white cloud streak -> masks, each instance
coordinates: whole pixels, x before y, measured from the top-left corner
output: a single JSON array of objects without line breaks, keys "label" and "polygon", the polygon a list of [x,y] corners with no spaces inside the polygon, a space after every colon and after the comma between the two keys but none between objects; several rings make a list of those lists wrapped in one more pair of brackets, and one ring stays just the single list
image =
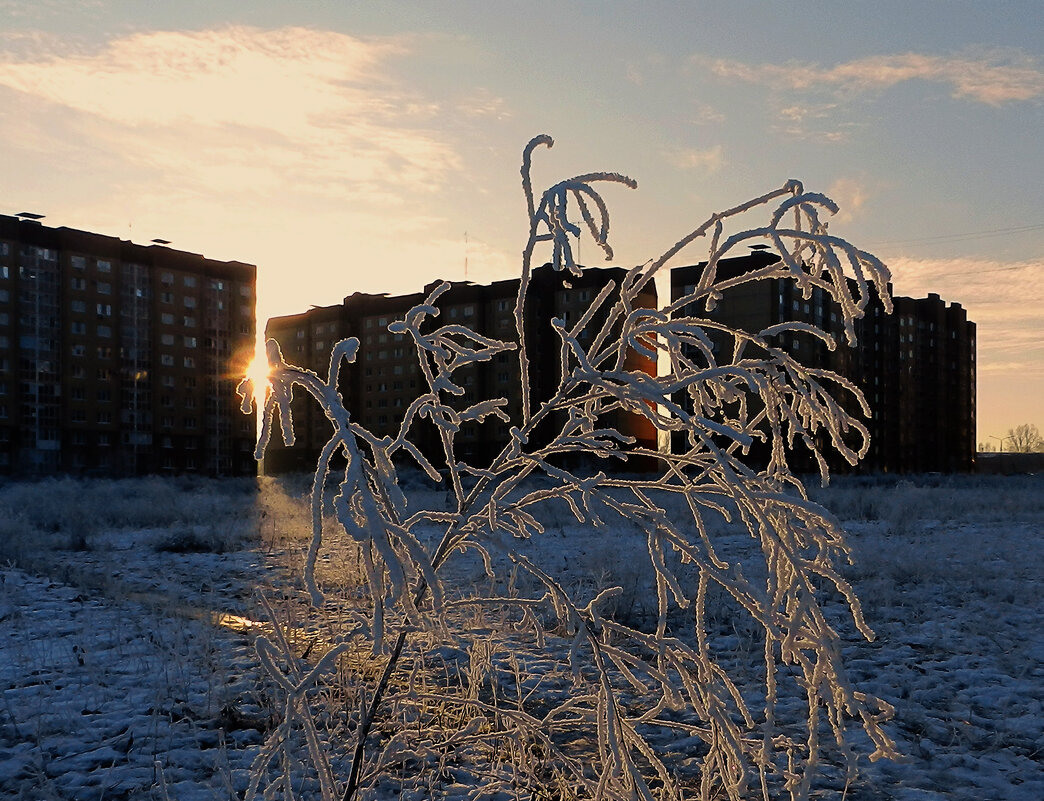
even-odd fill
[{"label": "white cloud streak", "polygon": [[1044,73],[1035,60],[1016,52],[996,51],[983,54],[945,56],[917,53],[872,56],[825,67],[816,64],[795,62],[755,65],[727,59],[710,60],[699,57],[693,59],[718,76],[781,89],[802,92],[819,89],[831,89],[846,93],[860,93],[887,89],[907,81],[920,80],[948,85],[953,97],[998,106],[1006,103],[1035,100],[1044,97]]},{"label": "white cloud streak", "polygon": [[403,44],[392,40],[363,40],[341,34],[297,28],[269,31],[231,26],[217,31],[140,33],[113,40],[97,52],[41,57],[0,56],[0,85],[20,93],[23,106],[38,113],[44,104],[78,115],[70,125],[141,166],[149,166],[201,186],[246,191],[301,185],[345,196],[361,192],[376,202],[393,200],[396,194],[435,189],[458,164],[454,150],[422,127],[439,111],[437,105],[409,95],[384,75],[383,64],[403,52]]},{"label": "white cloud streak", "polygon": [[720,170],[726,163],[723,145],[718,145],[705,149],[683,148],[672,151],[667,154],[668,161],[675,166],[682,169],[693,169],[712,174]]}]

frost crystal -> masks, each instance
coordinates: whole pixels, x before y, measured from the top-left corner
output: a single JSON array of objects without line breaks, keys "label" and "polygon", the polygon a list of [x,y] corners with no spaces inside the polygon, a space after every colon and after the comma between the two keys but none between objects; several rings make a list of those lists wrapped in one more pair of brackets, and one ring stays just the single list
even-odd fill
[{"label": "frost crystal", "polygon": [[[577,323],[549,320],[561,343],[557,386],[543,397],[532,391],[527,302],[536,250],[547,244],[554,269],[581,275],[572,244],[585,230],[609,259],[609,210],[596,185],[637,183],[616,173],[592,173],[561,181],[537,196],[530,177],[534,151],[554,141],[540,135],[523,151],[522,182],[530,219],[515,309],[515,339],[503,342],[457,324],[438,325],[441,284],[388,330],[413,342],[424,388],[403,415],[397,436],[377,437],[354,421],[337,394],[339,370],[351,368],[360,342],[346,339],[334,348],[326,378],[286,363],[274,340],[268,343],[272,390],[266,401],[258,453],[263,452],[278,414],[284,440],[292,443],[291,392],[298,385],[321,406],[333,428],[312,482],[313,533],[304,579],[316,607],[325,602],[314,571],[323,542],[324,491],[336,456],[345,462],[332,508],[342,529],[360,547],[370,610],[310,672],[290,678],[277,668],[273,643],[260,641],[259,658],[287,694],[287,721],[302,720],[304,694],[349,646],[371,653],[381,669],[364,671],[351,742],[325,745],[347,759],[347,777],[339,782],[306,714],[307,745],[326,797],[353,798],[395,763],[424,758],[434,746],[425,734],[385,733],[382,746],[373,739],[381,714],[420,704],[406,653],[423,641],[463,642],[473,662],[467,683],[437,691],[445,708],[460,708],[460,730],[445,742],[483,743],[464,750],[488,761],[481,783],[490,794],[509,785],[530,795],[552,785],[564,797],[618,799],[780,795],[808,798],[825,731],[840,745],[849,719],[857,720],[876,749],[870,758],[893,755],[892,744],[880,725],[892,714],[886,703],[853,689],[845,679],[835,621],[822,606],[825,588],[844,601],[860,634],[872,638],[854,594],[835,566],[849,555],[837,521],[808,497],[787,462],[796,442],[811,450],[827,480],[826,447],[854,464],[867,450],[866,428],[847,409],[869,410],[857,387],[835,374],[803,365],[775,343],[779,334],[800,332],[836,346],[829,334],[807,323],[783,322],[756,332],[727,327],[714,319],[713,309],[727,291],[749,282],[789,279],[807,297],[817,288],[837,304],[848,343],[874,292],[889,307],[887,270],[879,260],[829,232],[821,218],[837,206],[796,181],[712,217],[659,256],[602,289]],[[606,539],[637,531],[646,543],[654,609],[648,621],[623,620],[611,610],[625,589],[620,583],[591,589],[567,585],[527,542],[547,535],[548,510],[564,504],[578,524],[604,527]],[[565,653],[575,687],[554,709],[529,709],[519,661],[476,659],[477,651],[503,639],[544,643],[550,628],[571,642]],[[522,374],[520,415],[511,420],[505,397],[464,405],[460,369],[512,353]],[[700,242],[707,245],[706,263],[691,293],[657,310],[641,301],[670,260]],[[734,627],[745,621],[761,631],[760,695],[732,654],[722,653],[713,618],[723,604]],[[472,464],[458,454],[461,425],[492,417],[510,424],[510,437],[490,464]],[[651,745],[652,732],[667,729],[693,739],[698,778],[683,778],[677,765]],[[782,258],[741,275],[719,274],[720,263],[737,248],[768,240]],[[745,532],[764,560],[758,574],[748,577],[717,540],[726,525]],[[650,448],[619,429],[620,412],[639,417],[678,445],[672,452]],[[477,554],[489,578],[488,592],[448,583],[454,561]],[[461,610],[497,607],[513,621],[507,632],[469,631]],[[412,497],[401,478],[408,461],[447,491]],[[442,452],[436,461],[416,441],[421,420],[435,425]],[[780,713],[783,690],[805,696],[805,714]],[[662,365],[655,375],[633,366],[636,355]],[[593,733],[588,748],[576,748],[577,731]],[[768,221],[745,230],[741,224],[760,212]],[[632,473],[638,463],[658,465],[654,472]],[[516,681],[517,691],[482,691]],[[767,455],[759,466],[749,455],[759,447]],[[241,387],[247,408],[252,387]]]}]

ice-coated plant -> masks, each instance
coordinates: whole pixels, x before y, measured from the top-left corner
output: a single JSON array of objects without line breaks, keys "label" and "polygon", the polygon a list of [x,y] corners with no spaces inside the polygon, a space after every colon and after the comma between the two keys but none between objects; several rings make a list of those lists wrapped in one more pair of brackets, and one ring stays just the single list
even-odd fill
[{"label": "ice-coated plant", "polygon": [[[862,727],[876,758],[894,754],[882,724],[892,715],[889,705],[850,686],[841,663],[838,605],[861,636],[872,638],[856,597],[837,569],[849,553],[835,517],[810,500],[787,460],[798,443],[813,454],[827,479],[826,447],[854,463],[867,451],[866,429],[849,409],[868,411],[859,389],[837,374],[801,363],[778,344],[780,334],[800,332],[837,347],[832,335],[806,322],[784,322],[754,332],[726,326],[712,314],[723,293],[746,282],[791,280],[807,299],[816,288],[835,303],[848,344],[875,292],[889,309],[887,269],[878,259],[829,232],[821,217],[838,211],[833,201],[794,182],[713,216],[659,256],[605,286],[577,321],[528,320],[527,294],[538,251],[549,245],[553,269],[580,275],[573,246],[585,230],[610,259],[608,209],[599,189],[610,182],[634,188],[635,181],[614,173],[582,174],[535,194],[530,177],[533,154],[553,141],[539,135],[524,148],[521,176],[529,217],[511,339],[499,340],[438,317],[444,282],[387,330],[406,337],[415,349],[423,386],[393,436],[376,436],[357,422],[338,394],[339,375],[352,367],[361,343],[353,337],[334,346],[326,377],[287,363],[274,339],[267,342],[270,380],[257,452],[260,459],[279,418],[283,440],[292,445],[291,392],[299,386],[319,404],[333,428],[315,471],[311,499],[314,532],[303,579],[315,607],[331,606],[315,573],[328,508],[361,550],[368,602],[347,614],[341,634],[312,667],[296,665],[284,638],[258,640],[258,656],[286,697],[286,720],[270,737],[256,764],[252,792],[274,794],[283,780],[271,766],[295,730],[324,799],[361,797],[385,775],[409,776],[415,789],[429,770],[470,788],[469,797],[633,799],[808,797],[823,753],[829,749],[852,776],[855,757],[844,743],[848,726]],[[579,525],[600,527],[607,543],[623,529],[640,531],[645,542],[655,611],[647,621],[615,618],[606,611],[619,586],[592,589],[566,581],[529,541],[547,535],[545,508],[565,504]],[[458,370],[507,352],[518,361],[523,399],[518,419],[509,419],[507,399],[491,398],[466,406]],[[707,244],[705,265],[692,293],[655,309],[639,301],[668,261],[698,242]],[[322,732],[309,700],[340,660],[350,664],[355,690],[336,735]],[[535,325],[552,326],[562,345],[556,387],[538,397],[531,391],[528,332]],[[455,447],[462,425],[495,416],[510,424],[510,437],[490,464],[469,464]],[[758,632],[753,670],[720,647],[707,618],[710,599]],[[523,667],[527,647],[562,656],[564,691],[540,694]],[[768,240],[782,258],[741,275],[718,271],[721,260],[738,248]],[[714,540],[724,521],[746,532],[763,564],[743,568]],[[673,453],[644,445],[617,426],[620,410],[645,419],[675,443]],[[445,580],[455,562],[478,555],[490,580],[469,587]],[[412,498],[401,477],[408,461],[447,491]],[[435,460],[417,444],[420,421],[436,426],[442,454]],[[665,731],[689,743],[681,760],[657,748]],[[442,681],[421,681],[426,654],[441,654]],[[627,368],[633,352],[657,362],[657,373]],[[496,608],[501,627],[475,624],[477,611]],[[423,727],[423,710],[440,709],[439,726]],[[254,387],[246,380],[239,388],[249,411]],[[638,458],[659,467],[639,473],[628,467]],[[337,494],[323,494],[336,463]],[[464,655],[448,668],[445,653]],[[761,224],[742,227],[760,213]]]}]

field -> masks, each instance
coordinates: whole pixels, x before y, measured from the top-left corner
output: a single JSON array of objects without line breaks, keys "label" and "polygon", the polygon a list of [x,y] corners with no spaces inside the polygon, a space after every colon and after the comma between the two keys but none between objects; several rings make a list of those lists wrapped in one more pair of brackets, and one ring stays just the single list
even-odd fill
[{"label": "field", "polygon": [[[247,788],[251,763],[283,712],[278,693],[259,666],[253,636],[277,624],[303,666],[315,661],[327,642],[327,622],[308,608],[299,580],[309,532],[304,478],[251,481],[57,481],[0,486],[0,797],[27,799],[226,799],[240,797]],[[812,494],[844,521],[856,561],[843,574],[853,583],[877,638],[869,644],[845,628],[844,654],[851,681],[895,705],[896,717],[887,727],[904,757],[897,761],[860,762],[860,775],[848,783],[826,764],[816,796],[868,800],[1044,799],[1044,531],[1044,478],[995,476],[841,480]],[[641,540],[579,527],[563,512],[529,546],[561,565],[562,580],[592,591],[617,583],[614,614],[633,623],[648,615],[650,596]],[[512,642],[506,620],[493,610],[461,621],[472,629],[489,628],[487,660],[503,664],[520,686],[554,704],[569,682],[552,657],[570,645],[550,631],[541,645]],[[369,798],[467,797],[475,788],[475,774],[456,769],[443,750],[428,764],[392,767],[373,786]],[[343,609],[355,599],[361,568],[351,544],[332,542],[320,565],[319,579]],[[737,664],[758,659],[755,635],[722,610],[712,623]],[[443,647],[437,653],[444,677],[464,677],[475,652]],[[740,562],[750,544],[726,526],[713,533],[724,552]],[[665,733],[656,745],[684,773],[687,742]],[[481,565],[464,560],[456,567],[459,584],[482,581]],[[314,701],[333,710],[344,700],[332,692]],[[800,705],[782,705],[780,714],[801,714]],[[441,711],[446,732],[452,730],[449,711]],[[855,728],[855,748],[867,751]]]}]

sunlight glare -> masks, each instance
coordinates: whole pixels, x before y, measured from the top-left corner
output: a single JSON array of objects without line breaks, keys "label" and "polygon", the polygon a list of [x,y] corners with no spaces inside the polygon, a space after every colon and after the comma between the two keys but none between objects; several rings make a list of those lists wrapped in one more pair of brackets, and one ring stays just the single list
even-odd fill
[{"label": "sunlight glare", "polygon": [[262,344],[255,350],[255,354],[248,366],[245,374],[253,383],[254,392],[253,397],[256,409],[262,409],[271,386],[269,380],[269,369],[267,355]]}]

